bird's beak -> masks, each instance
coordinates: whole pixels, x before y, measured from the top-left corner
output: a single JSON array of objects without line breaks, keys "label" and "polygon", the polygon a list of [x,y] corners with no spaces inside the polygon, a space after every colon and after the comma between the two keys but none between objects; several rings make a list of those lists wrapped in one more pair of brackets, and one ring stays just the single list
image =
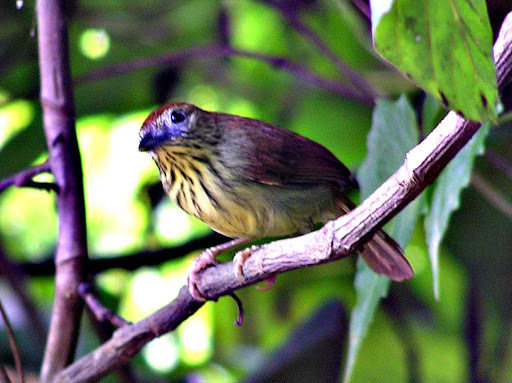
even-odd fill
[{"label": "bird's beak", "polygon": [[147,133],[147,134],[143,136],[140,140],[139,147],[139,151],[150,151],[152,150],[157,146],[159,145],[164,141],[163,138],[164,137],[156,136],[150,132]]}]

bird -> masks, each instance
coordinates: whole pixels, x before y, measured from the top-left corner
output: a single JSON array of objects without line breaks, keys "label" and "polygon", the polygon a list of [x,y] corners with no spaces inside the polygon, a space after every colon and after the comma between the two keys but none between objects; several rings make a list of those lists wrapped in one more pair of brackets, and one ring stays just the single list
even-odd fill
[{"label": "bird", "polygon": [[[351,211],[356,205],[345,195],[353,178],[349,169],[325,147],[307,138],[283,128],[258,120],[223,113],[206,111],[194,105],[183,102],[174,102],[162,106],[151,113],[142,124],[139,134],[139,151],[148,152],[156,163],[164,190],[173,201],[185,211],[203,221],[213,230],[234,239],[226,243],[205,250],[194,262],[187,279],[190,293],[198,301],[206,300],[197,285],[197,275],[203,269],[215,263],[217,254],[256,239],[304,234],[313,230],[314,224],[327,222]],[[408,280],[415,274],[397,242],[379,228],[362,247],[359,253],[370,268],[396,281]],[[248,250],[235,268],[236,277],[241,279],[241,264],[251,254]]]}]

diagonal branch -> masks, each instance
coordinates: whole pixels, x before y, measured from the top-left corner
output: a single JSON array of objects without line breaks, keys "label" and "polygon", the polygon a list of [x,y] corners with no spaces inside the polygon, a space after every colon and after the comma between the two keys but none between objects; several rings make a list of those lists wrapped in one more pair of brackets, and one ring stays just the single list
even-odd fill
[{"label": "diagonal branch", "polygon": [[[244,265],[245,284],[238,281],[234,274],[232,265],[226,263],[205,269],[199,274],[198,284],[203,294],[213,299],[229,294],[235,290],[268,278],[281,272],[332,261],[347,256],[359,247],[371,233],[388,221],[431,184],[444,168],[480,128],[481,123],[467,121],[451,111],[432,132],[417,146],[409,152],[403,164],[390,178],[359,206],[348,214],[326,224],[320,230],[299,237],[277,241],[254,249]],[[183,286],[177,298],[164,308],[135,324],[123,327],[115,332],[111,340],[73,364],[56,376],[55,382],[85,382],[100,378],[125,362],[153,338],[172,330],[201,307],[202,303],[192,300],[187,288]],[[512,12],[503,23],[502,30],[494,48],[498,82],[500,93],[507,86],[511,78],[509,74],[512,67]]]},{"label": "diagonal branch", "polygon": [[317,48],[320,53],[334,64],[338,71],[340,73],[345,76],[354,88],[359,90],[359,93],[368,100],[374,102],[379,97],[378,93],[366,79],[359,73],[351,68],[335,53],[327,45],[311,28],[302,21],[295,10],[290,10],[287,6],[280,2],[268,1],[264,1],[274,7],[289,24],[301,35]]},{"label": "diagonal branch", "polygon": [[[347,256],[361,245],[371,232],[388,221],[424,190],[479,129],[480,123],[465,120],[451,111],[423,142],[409,152],[404,163],[389,179],[358,207],[348,214],[328,223],[321,229],[303,236],[273,242],[255,249],[245,263],[243,271],[247,281],[243,284],[235,278],[232,264],[225,263],[203,270],[199,275],[198,285],[203,293],[212,299],[228,294],[237,289],[266,279],[270,276],[290,270],[332,261]],[[183,287],[175,300],[154,314],[136,323],[117,330],[109,341],[73,364],[56,376],[55,382],[84,382],[98,379],[125,362],[152,339],[174,329],[203,305],[190,297],[187,287]],[[499,88],[501,92],[511,80],[508,68],[512,68],[512,12],[506,18],[494,49]]]},{"label": "diagonal branch", "polygon": [[273,67],[290,73],[299,79],[313,85],[331,92],[368,105],[374,105],[375,99],[362,94],[358,91],[342,83],[322,77],[310,70],[283,57],[268,55],[256,52],[252,52],[227,46],[222,46],[210,45],[212,46],[195,47],[169,53],[158,56],[137,59],[132,61],[119,63],[92,71],[84,75],[80,76],[75,80],[77,84],[95,81],[151,67],[155,67],[188,60],[193,60],[220,57],[243,57],[258,60],[264,62]]}]

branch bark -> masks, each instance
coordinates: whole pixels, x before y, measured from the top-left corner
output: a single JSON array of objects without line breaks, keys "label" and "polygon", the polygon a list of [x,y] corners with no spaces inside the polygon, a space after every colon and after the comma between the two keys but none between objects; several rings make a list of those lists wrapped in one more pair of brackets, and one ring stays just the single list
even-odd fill
[{"label": "branch bark", "polygon": [[[281,272],[332,261],[349,255],[362,244],[367,236],[394,216],[423,191],[478,130],[481,124],[465,120],[451,111],[425,140],[409,152],[403,165],[387,181],[359,206],[350,213],[326,224],[319,230],[303,236],[273,242],[254,249],[244,265],[243,271],[247,281],[242,284],[234,275],[232,264],[225,263],[206,269],[199,274],[198,286],[204,294],[212,299],[231,293],[235,290],[266,279]],[[152,339],[172,330],[201,307],[202,303],[191,298],[187,288],[183,287],[175,300],[162,309],[141,321],[117,330],[111,339],[93,352],[83,357],[56,376],[55,382],[89,382],[98,379],[126,361]],[[500,93],[510,84],[512,63],[512,12],[505,20],[499,37],[493,49]]]},{"label": "branch bark", "polygon": [[83,301],[77,293],[77,287],[84,279],[87,256],[85,213],[81,163],[75,128],[75,117],[69,59],[67,24],[64,8],[65,2],[60,0],[37,0],[38,37],[41,86],[41,102],[43,110],[43,123],[49,151],[49,162],[58,188],[57,201],[59,224],[59,232],[55,260],[56,267],[54,304],[49,332],[41,373],[41,382],[51,382],[54,376],[73,360],[83,305]]}]

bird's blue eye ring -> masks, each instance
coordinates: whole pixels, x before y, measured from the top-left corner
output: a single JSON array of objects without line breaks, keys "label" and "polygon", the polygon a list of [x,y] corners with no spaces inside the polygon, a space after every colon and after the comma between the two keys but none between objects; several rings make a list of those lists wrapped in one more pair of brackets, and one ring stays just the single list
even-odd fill
[{"label": "bird's blue eye ring", "polygon": [[179,123],[184,121],[185,119],[186,118],[184,113],[180,111],[172,111],[171,116],[171,122],[174,123]]}]

